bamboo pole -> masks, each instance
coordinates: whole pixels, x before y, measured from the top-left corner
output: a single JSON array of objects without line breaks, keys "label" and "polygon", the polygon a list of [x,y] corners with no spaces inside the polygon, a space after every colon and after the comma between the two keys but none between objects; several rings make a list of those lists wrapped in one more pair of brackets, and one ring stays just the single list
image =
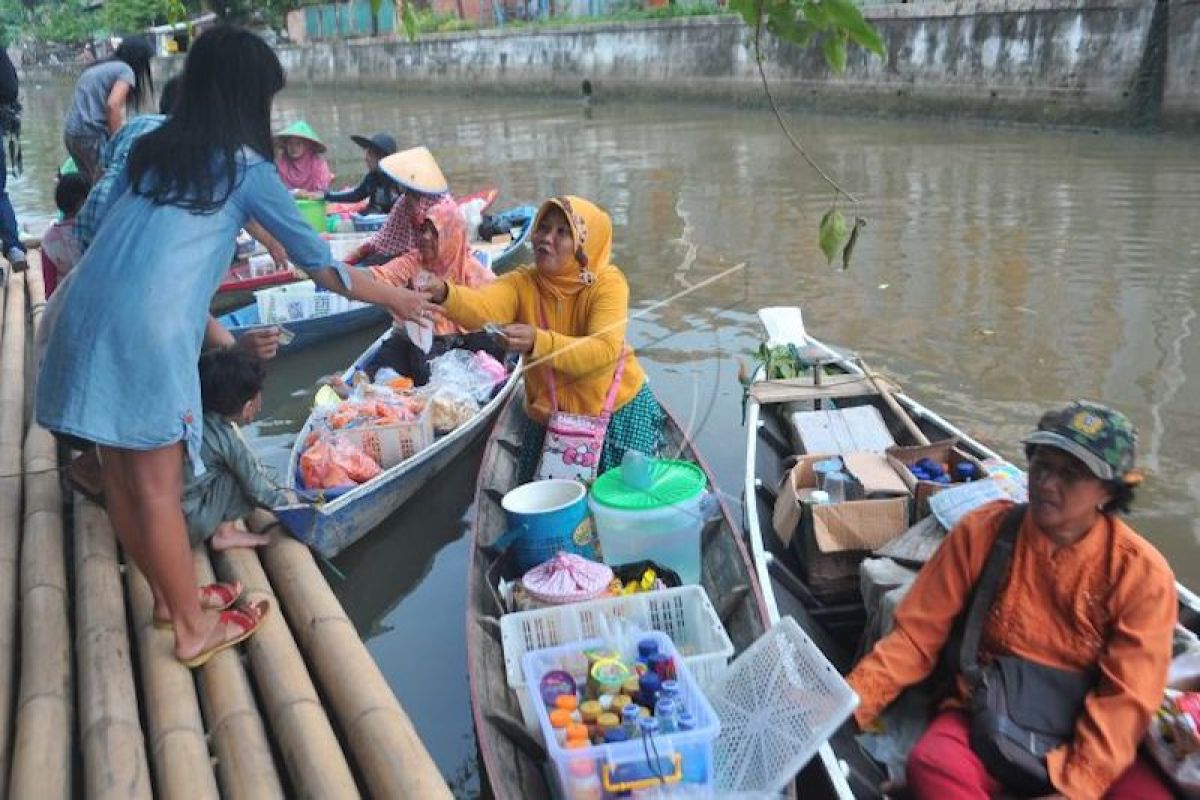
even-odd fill
[{"label": "bamboo pole", "polygon": [[9,788],[11,797],[68,798],[72,796],[73,696],[68,590],[66,572],[61,489],[57,469],[57,446],[52,434],[34,423],[29,429],[24,448],[25,490],[25,515],[20,557],[21,651],[20,677]]},{"label": "bamboo pole", "polygon": [[296,795],[311,798],[355,798],[360,796],[349,766],[297,647],[257,556],[252,550],[240,548],[215,554],[217,573],[225,580],[240,580],[248,592],[270,595],[272,610],[247,645],[255,680],[275,738],[279,746]]},{"label": "bamboo pole", "polygon": [[[217,774],[223,798],[254,800],[261,798],[284,798],[284,793],[275,766],[266,732],[255,701],[250,683],[237,651],[231,649],[215,655],[199,672],[199,685],[202,708],[210,731],[217,760]],[[201,585],[214,581],[214,573],[206,551],[198,547],[194,552],[197,581]]]},{"label": "bamboo pole", "polygon": [[153,624],[153,596],[145,577],[127,559],[126,572],[131,600],[133,625],[137,635],[151,755],[155,780],[156,798],[219,798],[191,671],[174,656],[174,635],[172,631],[156,629]]},{"label": "bamboo pole", "polygon": [[[281,535],[263,550],[263,559],[297,639],[332,706],[372,796],[395,798],[450,798],[452,793],[397,699],[316,564],[309,550],[297,540]],[[265,512],[254,517],[252,524],[261,529],[272,520]]]},{"label": "bamboo pole", "polygon": [[23,274],[15,274],[8,279],[5,304],[4,323],[0,340],[0,797],[6,793],[12,730],[12,709],[15,678],[17,586],[18,582],[17,562],[20,538],[22,507],[22,438],[24,423],[25,283]]},{"label": "bamboo pole", "polygon": [[84,795],[95,800],[150,800],[152,793],[145,743],[140,721],[117,546],[104,510],[76,493],[74,554],[76,611],[76,644],[79,674],[80,736],[84,770]]}]

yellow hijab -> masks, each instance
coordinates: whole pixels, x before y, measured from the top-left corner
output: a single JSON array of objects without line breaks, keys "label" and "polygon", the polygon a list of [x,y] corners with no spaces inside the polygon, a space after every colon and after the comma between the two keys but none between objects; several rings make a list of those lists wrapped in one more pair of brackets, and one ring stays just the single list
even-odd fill
[{"label": "yellow hijab", "polygon": [[546,200],[538,210],[533,223],[535,231],[543,216],[553,208],[560,210],[565,216],[571,227],[576,248],[576,260],[579,270],[574,273],[567,271],[549,276],[535,270],[535,279],[540,289],[555,297],[562,297],[575,294],[594,283],[600,275],[611,267],[612,223],[609,214],[592,202],[577,196],[561,195]]}]

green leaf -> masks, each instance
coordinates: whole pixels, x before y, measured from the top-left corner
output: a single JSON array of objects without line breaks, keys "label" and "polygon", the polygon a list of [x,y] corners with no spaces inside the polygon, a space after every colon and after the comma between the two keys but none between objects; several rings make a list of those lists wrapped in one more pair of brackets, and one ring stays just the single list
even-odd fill
[{"label": "green leaf", "polygon": [[825,35],[821,43],[827,64],[833,71],[840,73],[844,71],[847,57],[846,48],[846,40],[840,32]]},{"label": "green leaf", "polygon": [[409,41],[415,41],[417,37],[418,24],[414,10],[412,0],[403,0],[403,4],[402,21],[404,29]]},{"label": "green leaf", "polygon": [[853,42],[882,57],[886,54],[886,49],[882,39],[872,25],[865,20],[858,6],[849,0],[822,0],[821,4],[833,25],[845,32]]},{"label": "green leaf", "polygon": [[842,252],[842,266],[843,270],[849,269],[853,252],[862,228],[866,227],[866,220],[860,217],[856,217],[850,232],[849,238]]},{"label": "green leaf", "polygon": [[761,7],[760,0],[729,0],[728,7],[731,10],[741,15],[746,24],[753,28],[757,26]]},{"label": "green leaf", "polygon": [[846,221],[841,212],[836,208],[831,208],[823,217],[819,225],[819,247],[827,259],[827,263],[831,263],[846,236]]},{"label": "green leaf", "polygon": [[824,31],[829,30],[833,22],[824,4],[813,0],[805,0],[800,5],[800,11],[809,25],[819,31]]}]

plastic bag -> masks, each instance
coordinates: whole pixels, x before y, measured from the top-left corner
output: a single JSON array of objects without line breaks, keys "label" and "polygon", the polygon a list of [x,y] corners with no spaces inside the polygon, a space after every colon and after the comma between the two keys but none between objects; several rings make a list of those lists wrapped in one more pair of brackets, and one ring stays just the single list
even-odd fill
[{"label": "plastic bag", "polygon": [[481,197],[467,201],[459,206],[459,211],[464,220],[467,230],[467,241],[475,241],[478,237],[478,232],[482,217],[483,210],[487,205],[487,201]]},{"label": "plastic bag", "polygon": [[493,387],[500,384],[504,383],[508,376],[508,372],[505,366],[490,354],[483,350],[479,350],[475,352],[473,357],[476,365],[480,372],[487,375],[491,378]]},{"label": "plastic bag", "polygon": [[477,359],[471,351],[455,349],[429,361],[430,377],[429,385],[437,390],[455,387],[467,391],[478,403],[484,403],[490,398],[495,384],[492,372]]},{"label": "plastic bag", "polygon": [[432,426],[437,434],[447,434],[469,421],[478,413],[479,405],[472,394],[456,385],[437,388],[432,394],[429,403]]},{"label": "plastic bag", "polygon": [[381,467],[365,453],[349,442],[320,437],[302,453],[299,464],[302,480],[306,489],[335,489],[360,484],[380,474]]}]

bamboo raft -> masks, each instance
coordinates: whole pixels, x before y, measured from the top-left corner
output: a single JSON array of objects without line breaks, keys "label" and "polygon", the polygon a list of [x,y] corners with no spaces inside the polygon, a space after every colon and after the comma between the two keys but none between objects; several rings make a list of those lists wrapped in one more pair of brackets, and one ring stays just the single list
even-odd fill
[{"label": "bamboo raft", "polygon": [[[273,609],[261,630],[243,646],[220,653],[201,669],[190,671],[173,658],[173,634],[153,627],[150,588],[132,564],[124,564],[104,510],[79,495],[63,496],[57,441],[32,421],[33,347],[45,302],[38,253],[31,251],[29,269],[0,286],[0,579],[0,798],[219,798],[450,798],[450,790],[306,547],[286,536],[259,550],[238,549],[210,556],[204,549],[193,552],[199,582],[236,579],[271,598]],[[266,513],[249,521],[254,530],[263,530],[273,519]]]}]

